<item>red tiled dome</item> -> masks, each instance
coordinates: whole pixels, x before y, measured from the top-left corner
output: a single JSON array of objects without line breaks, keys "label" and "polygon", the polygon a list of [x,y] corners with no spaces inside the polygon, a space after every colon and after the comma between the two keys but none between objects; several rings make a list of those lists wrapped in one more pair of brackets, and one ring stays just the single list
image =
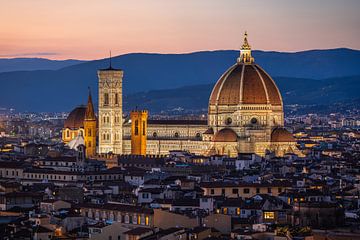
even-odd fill
[{"label": "red tiled dome", "polygon": [[292,134],[284,128],[279,127],[274,129],[271,135],[271,142],[294,142],[295,140]]},{"label": "red tiled dome", "polygon": [[237,63],[228,69],[217,82],[214,87],[209,100],[209,105],[227,105],[250,104],[263,104],[282,105],[282,101],[280,93],[275,83],[269,75],[260,67],[256,64]]},{"label": "red tiled dome", "polygon": [[86,107],[84,106],[80,106],[71,111],[71,112],[68,117],[65,121],[64,124],[64,128],[74,129],[83,128],[84,126],[84,122],[86,110]]},{"label": "red tiled dome", "polygon": [[231,129],[229,128],[223,128],[225,129],[222,129],[215,134],[213,141],[216,142],[237,142],[237,138],[238,138],[237,134]]}]

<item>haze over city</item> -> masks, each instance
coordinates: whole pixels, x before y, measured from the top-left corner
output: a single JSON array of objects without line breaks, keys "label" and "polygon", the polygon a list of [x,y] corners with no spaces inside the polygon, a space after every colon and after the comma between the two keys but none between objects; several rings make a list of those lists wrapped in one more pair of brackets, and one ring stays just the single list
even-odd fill
[{"label": "haze over city", "polygon": [[194,1],[190,0],[173,1],[161,0],[152,1],[112,0],[97,1],[93,0],[61,0],[14,1],[0,0],[0,58],[25,57],[42,57],[52,59],[79,59],[86,60],[103,58],[107,56],[110,48],[114,55],[136,52],[179,53],[207,50],[230,49],[239,49],[245,29],[251,34],[251,43],[257,49],[272,51],[298,51],[312,49],[346,48],[360,49],[360,17],[359,12],[360,2],[356,0],[341,1],[333,0],[295,1],[279,0],[271,1],[263,0],[247,1],[229,0],[225,1],[207,0]]}]

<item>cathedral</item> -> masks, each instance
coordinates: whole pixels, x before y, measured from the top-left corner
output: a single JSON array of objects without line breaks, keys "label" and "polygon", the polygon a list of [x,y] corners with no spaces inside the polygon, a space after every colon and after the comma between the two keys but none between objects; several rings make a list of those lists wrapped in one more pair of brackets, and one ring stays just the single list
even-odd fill
[{"label": "cathedral", "polygon": [[98,136],[97,153],[153,155],[166,155],[173,150],[180,150],[202,155],[227,155],[233,157],[241,153],[254,153],[263,157],[267,152],[272,152],[277,156],[282,156],[287,153],[301,154],[291,133],[284,128],[284,114],[282,97],[273,79],[255,62],[245,33],[244,40],[239,56],[233,65],[222,74],[214,86],[209,98],[208,113],[208,120],[156,120],[148,119],[148,112],[144,110],[138,110],[130,112],[130,118],[123,119],[122,104],[122,90],[123,70],[113,68],[110,63],[110,68],[98,70],[99,95],[98,100],[98,120],[96,120],[90,94],[87,107],[79,107],[73,110],[65,122],[63,134],[63,139],[66,144],[80,135],[84,135],[87,156],[95,156],[96,131]]}]

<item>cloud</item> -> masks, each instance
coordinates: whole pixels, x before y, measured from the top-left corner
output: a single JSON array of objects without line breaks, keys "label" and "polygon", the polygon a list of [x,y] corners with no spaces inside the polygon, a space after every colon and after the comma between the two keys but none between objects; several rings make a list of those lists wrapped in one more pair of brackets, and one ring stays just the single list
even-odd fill
[{"label": "cloud", "polygon": [[50,56],[59,55],[59,53],[53,52],[33,52],[31,53],[22,53],[6,54],[0,54],[0,57],[26,57],[33,56],[31,57],[42,56]]}]

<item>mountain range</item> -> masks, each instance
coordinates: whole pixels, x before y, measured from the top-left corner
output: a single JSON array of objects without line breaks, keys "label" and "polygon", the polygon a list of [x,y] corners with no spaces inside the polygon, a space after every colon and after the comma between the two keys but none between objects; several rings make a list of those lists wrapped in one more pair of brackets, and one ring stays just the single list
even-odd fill
[{"label": "mountain range", "polygon": [[86,61],[76,60],[51,60],[43,58],[0,58],[0,72],[22,71],[43,70],[56,70],[69,66],[81,63]]},{"label": "mountain range", "polygon": [[[164,108],[182,108],[193,109],[206,108],[209,95],[213,85],[224,71],[236,62],[239,52],[232,50],[221,50],[219,51],[209,51],[184,54],[165,54],[135,53],[122,55],[112,58],[112,67],[124,69],[123,85],[124,89],[124,109],[131,109],[136,106],[149,108],[151,112],[157,112]],[[285,104],[316,104],[340,101],[359,97],[360,85],[360,51],[348,49],[332,49],[328,50],[315,50],[292,53],[253,51],[255,62],[264,68],[275,80],[279,87],[284,99]],[[91,61],[81,62],[67,62],[68,66],[57,69],[49,69],[45,67],[38,66],[28,69],[22,68],[20,63],[17,67],[18,71],[6,71],[0,66],[0,87],[0,107],[11,107],[21,111],[69,111],[76,106],[86,102],[87,86],[91,87],[93,95],[97,96],[97,69],[109,67],[109,58]]]}]

